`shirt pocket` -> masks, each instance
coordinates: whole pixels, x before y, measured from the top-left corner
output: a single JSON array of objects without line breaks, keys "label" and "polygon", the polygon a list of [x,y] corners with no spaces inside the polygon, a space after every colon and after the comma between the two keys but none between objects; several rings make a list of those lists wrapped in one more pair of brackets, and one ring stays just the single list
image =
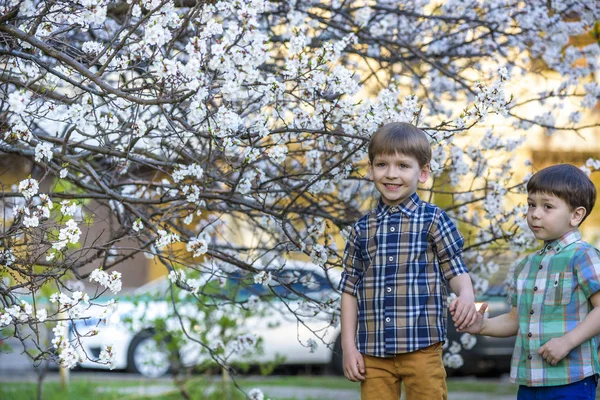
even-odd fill
[{"label": "shirt pocket", "polygon": [[566,305],[570,303],[573,291],[573,272],[561,272],[559,273],[551,274],[548,280],[548,287],[545,294],[544,305],[557,306]]}]

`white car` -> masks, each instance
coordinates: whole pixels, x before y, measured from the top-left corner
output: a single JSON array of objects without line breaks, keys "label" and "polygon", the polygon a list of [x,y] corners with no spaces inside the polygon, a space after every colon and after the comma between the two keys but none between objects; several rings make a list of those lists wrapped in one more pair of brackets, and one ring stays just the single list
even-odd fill
[{"label": "white car", "polygon": [[[309,263],[289,261],[282,268],[265,270],[276,276],[283,286],[272,280],[269,286],[256,283],[238,285],[239,289],[235,301],[246,300],[253,294],[260,298],[269,293],[270,299],[262,303],[265,308],[262,315],[251,316],[241,322],[244,329],[262,339],[263,354],[253,354],[249,360],[236,354],[229,360],[244,361],[259,364],[276,361],[282,365],[326,365],[337,373],[342,373],[342,363],[340,329],[339,323],[331,324],[332,318],[339,320],[339,294],[335,289],[340,279],[340,271],[332,269],[326,270]],[[115,368],[137,372],[148,377],[160,377],[170,370],[169,351],[164,343],[157,343],[155,336],[156,329],[152,321],[168,315],[171,302],[167,300],[157,302],[156,297],[145,296],[150,293],[168,294],[169,280],[163,278],[145,285],[136,291],[137,297],[141,296],[143,301],[120,300],[117,311],[104,323],[95,318],[76,322],[71,328],[71,339],[75,338],[74,329],[80,336],[93,329],[98,329],[99,335],[81,338],[78,350],[84,361],[79,364],[83,368],[105,368],[109,367],[90,360],[98,359],[101,351],[106,345],[111,345],[115,356]],[[189,342],[178,350],[178,361],[185,366],[195,366],[208,358],[202,354],[202,347],[199,343]],[[313,307],[296,308],[303,296],[316,300],[329,300],[330,309],[325,310]],[[192,301],[179,301],[178,313],[185,315],[196,312]],[[210,330],[209,324],[198,323],[186,329],[201,330]],[[132,319],[137,322],[128,324],[124,322]],[[218,331],[212,339],[219,340]]]}]

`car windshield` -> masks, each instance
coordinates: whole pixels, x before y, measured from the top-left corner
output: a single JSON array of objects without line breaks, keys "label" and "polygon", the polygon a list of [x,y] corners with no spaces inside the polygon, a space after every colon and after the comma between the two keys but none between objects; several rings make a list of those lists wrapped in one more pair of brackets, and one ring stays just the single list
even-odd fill
[{"label": "car windshield", "polygon": [[282,271],[270,271],[279,281],[272,280],[268,286],[257,283],[249,285],[241,279],[232,276],[228,281],[229,289],[236,293],[235,297],[237,301],[242,302],[248,300],[249,296],[283,298],[291,300],[304,296],[314,300],[322,300],[324,292],[331,293],[333,289],[331,284],[326,277],[308,271],[290,270]]}]

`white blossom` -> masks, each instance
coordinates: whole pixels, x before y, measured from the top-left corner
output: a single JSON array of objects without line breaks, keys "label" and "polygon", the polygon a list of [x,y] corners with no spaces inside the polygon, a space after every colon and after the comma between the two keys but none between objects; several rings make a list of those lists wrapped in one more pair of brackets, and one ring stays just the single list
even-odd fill
[{"label": "white blossom", "polygon": [[264,400],[264,396],[263,392],[260,389],[256,388],[252,388],[248,393],[248,399],[251,400]]},{"label": "white blossom", "polygon": [[272,279],[271,272],[263,271],[258,272],[254,277],[254,282],[258,284],[261,284],[265,286],[269,285]]},{"label": "white blossom", "polygon": [[50,143],[45,142],[41,142],[36,146],[35,151],[35,159],[37,162],[41,162],[45,159],[48,161],[52,160],[53,157],[52,146]]},{"label": "white blossom", "polygon": [[65,200],[60,203],[61,205],[61,213],[65,216],[73,216],[78,212],[78,208],[77,203],[66,200]]},{"label": "white blossom", "polygon": [[78,243],[80,236],[82,232],[81,231],[74,220],[70,219],[66,224],[66,227],[61,229],[59,232],[58,241],[52,244],[52,248],[59,251],[65,248],[69,243],[74,244]]},{"label": "white blossom", "polygon": [[464,333],[460,338],[461,343],[463,348],[467,350],[469,350],[473,348],[477,341],[476,337],[468,333]]},{"label": "white blossom", "polygon": [[121,291],[122,286],[121,277],[121,272],[113,271],[110,275],[106,272],[100,269],[95,269],[90,275],[89,281],[91,282],[94,281],[98,283],[102,286],[110,290],[115,294]]},{"label": "white blossom", "polygon": [[159,236],[158,237],[156,241],[156,248],[161,249],[166,246],[174,243],[179,242],[179,235],[165,231],[166,230],[158,230],[157,232]]},{"label": "white blossom", "polygon": [[133,222],[132,228],[135,232],[139,232],[139,231],[143,230],[144,226],[142,221],[139,219]]},{"label": "white blossom", "polygon": [[288,148],[284,145],[278,145],[271,148],[267,151],[269,158],[276,164],[280,164],[284,162],[287,156]]},{"label": "white blossom", "polygon": [[33,179],[25,179],[19,183],[18,191],[19,189],[19,191],[27,200],[34,196],[38,193],[39,187],[37,180]]},{"label": "white blossom", "polygon": [[461,367],[464,363],[462,356],[459,354],[445,353],[443,357],[443,361],[444,365],[450,368],[456,369]]},{"label": "white blossom", "polygon": [[101,363],[109,365],[111,371],[112,370],[116,367],[116,354],[114,350],[114,346],[112,345],[106,345],[102,350],[100,354],[99,360]]},{"label": "white blossom", "polygon": [[207,241],[205,237],[199,237],[193,238],[189,241],[186,247],[188,252],[193,253],[193,257],[198,257],[204,254],[208,251],[208,245]]},{"label": "white blossom", "polygon": [[311,261],[315,264],[318,265],[322,266],[327,262],[328,258],[328,251],[323,245],[319,244],[315,244],[312,249],[310,256]]}]

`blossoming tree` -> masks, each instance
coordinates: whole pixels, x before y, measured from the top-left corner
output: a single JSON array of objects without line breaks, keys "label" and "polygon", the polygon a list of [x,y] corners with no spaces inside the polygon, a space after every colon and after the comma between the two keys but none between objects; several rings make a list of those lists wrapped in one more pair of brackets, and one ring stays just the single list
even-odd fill
[{"label": "blossoming tree", "polygon": [[[202,268],[200,260],[215,259],[232,265],[223,274],[243,271],[268,286],[273,278],[261,269],[273,262],[303,255],[324,268],[341,265],[341,238],[350,224],[367,209],[373,192],[365,172],[366,144],[374,130],[387,121],[408,121],[424,128],[431,138],[433,178],[422,193],[427,201],[450,195],[445,207],[467,235],[466,257],[477,288],[484,291],[488,276],[498,267],[487,257],[498,249],[522,250],[532,243],[522,219],[523,205],[504,202],[505,197],[523,190],[514,172],[525,168],[512,157],[530,130],[567,131],[576,135],[599,125],[586,123],[582,116],[597,104],[600,88],[593,78],[599,59],[599,45],[572,46],[569,38],[591,31],[599,12],[587,1],[435,0],[320,1],[99,0],[4,0],[0,6],[1,106],[0,151],[33,163],[31,176],[1,193],[4,210],[0,234],[0,327],[12,327],[15,336],[23,338],[21,325],[64,324],[67,319],[84,317],[88,305],[107,289],[116,294],[120,288],[119,264],[140,252],[162,263],[175,284],[195,294],[198,284],[183,272]],[[82,236],[81,225],[94,223],[94,217],[83,209],[90,203],[111,209],[111,227],[100,237]],[[58,328],[54,342],[60,363],[71,367],[78,361],[72,344]],[[16,296],[23,289],[34,295],[45,285],[53,287],[54,312]],[[523,94],[508,93],[506,87],[518,87],[534,76],[547,86]],[[96,283],[99,289],[86,293],[66,286],[67,279]],[[53,357],[51,349],[38,344],[39,357]],[[573,104],[577,109],[563,116],[562,104]],[[105,349],[99,361],[110,363],[110,349]],[[589,160],[588,171],[599,169],[598,160]],[[535,103],[535,116],[525,110]],[[240,240],[240,231],[253,240]]]}]

